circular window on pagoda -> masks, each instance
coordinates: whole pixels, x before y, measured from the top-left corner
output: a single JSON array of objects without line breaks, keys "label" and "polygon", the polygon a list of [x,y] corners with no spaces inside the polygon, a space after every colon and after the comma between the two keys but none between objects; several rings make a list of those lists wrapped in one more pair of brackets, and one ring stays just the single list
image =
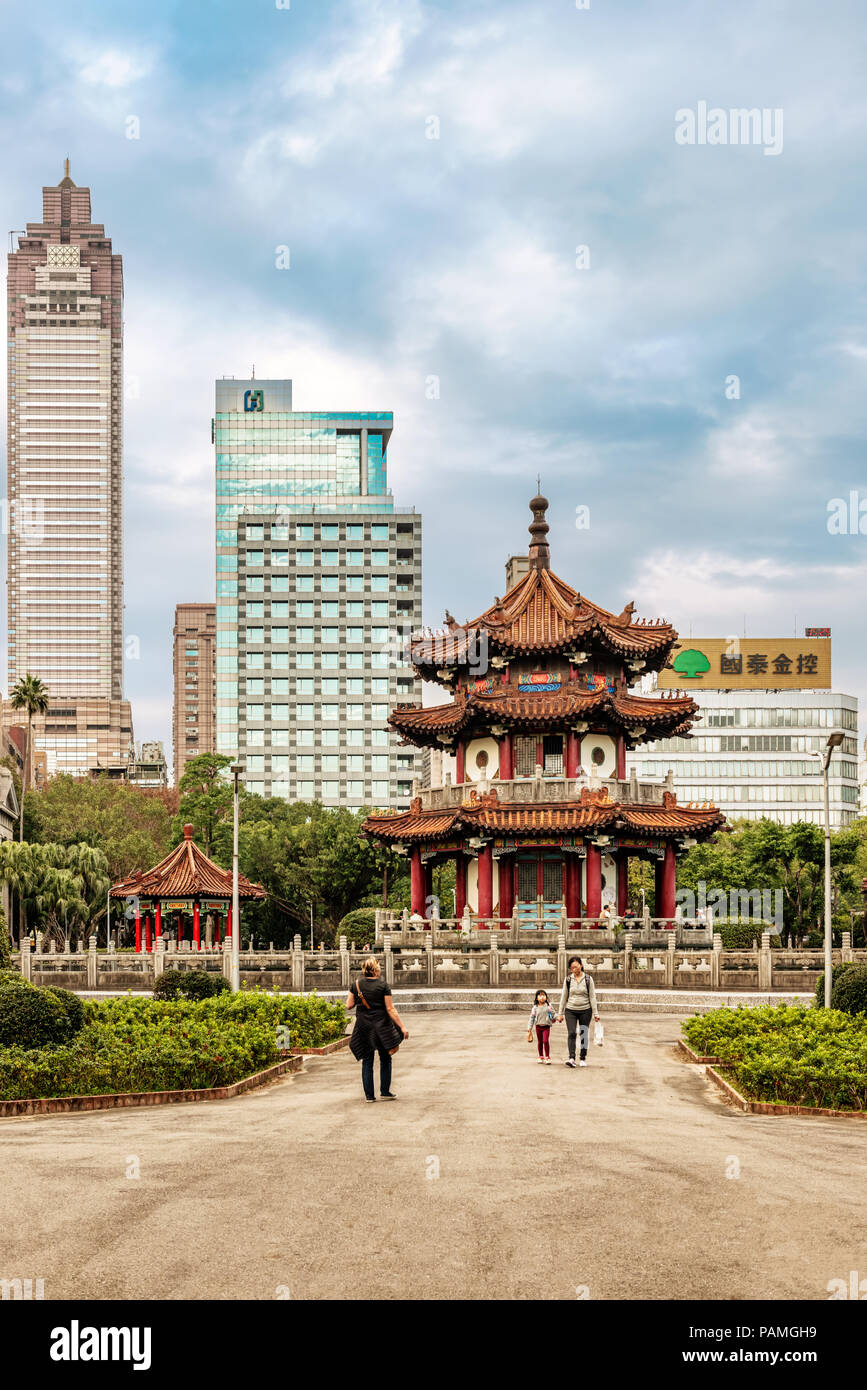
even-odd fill
[{"label": "circular window on pagoda", "polygon": [[591,755],[591,760],[597,767],[602,765],[606,759],[606,754],[604,748],[597,746],[593,748]]},{"label": "circular window on pagoda", "polygon": [[476,765],[479,769],[483,769],[487,767],[489,760],[488,751],[482,750],[476,754]]}]

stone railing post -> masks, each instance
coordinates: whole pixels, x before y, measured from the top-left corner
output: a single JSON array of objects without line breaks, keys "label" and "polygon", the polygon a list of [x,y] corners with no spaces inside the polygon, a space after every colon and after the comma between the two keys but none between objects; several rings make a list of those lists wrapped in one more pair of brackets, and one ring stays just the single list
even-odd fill
[{"label": "stone railing post", "polygon": [[720,933],[714,932],[712,939],[712,949],[710,961],[711,969],[711,978],[710,982],[712,991],[721,989],[721,964],[722,938]]},{"label": "stone railing post", "polygon": [[231,984],[232,974],[231,938],[225,938],[222,943],[222,959],[221,964],[223,977],[227,979]]},{"label": "stone railing post", "polygon": [[770,992],[772,988],[773,960],[769,930],[762,931],[761,945],[758,954],[758,990]]},{"label": "stone railing post", "polygon": [[155,948],[153,954],[153,962],[154,984],[157,980],[164,972],[165,968],[166,944],[165,937],[161,936],[155,941]]},{"label": "stone railing post", "polygon": [[428,985],[431,986],[435,984],[435,960],[432,937],[430,933],[425,933],[424,945],[426,962],[427,978]]},{"label": "stone railing post", "polygon": [[557,961],[557,980],[558,988],[562,986],[562,982],[565,980],[567,968],[566,939],[565,934],[559,933],[557,939],[557,945],[556,949]]},{"label": "stone railing post", "polygon": [[667,950],[664,958],[665,974],[665,986],[670,989],[674,988],[675,980],[675,955],[676,945],[675,934],[671,932],[667,944]]},{"label": "stone railing post", "polygon": [[292,991],[303,992],[305,987],[305,961],[300,934],[295,933],[293,940],[292,961]]},{"label": "stone railing post", "polygon": [[843,931],[841,935],[842,944],[841,947],[841,962],[853,961],[852,940],[852,935],[850,931]]},{"label": "stone railing post", "polygon": [[624,931],[624,938],[623,965],[623,983],[625,987],[629,987],[632,983],[632,975],[633,971],[632,958],[634,939],[634,933],[630,931]]},{"label": "stone railing post", "polygon": [[98,981],[97,976],[98,967],[97,948],[97,940],[95,935],[89,936],[86,970],[86,976],[87,988],[90,990],[96,990]]},{"label": "stone railing post", "polygon": [[465,904],[461,920],[461,931],[466,933],[469,936],[472,931],[472,918],[469,907]]},{"label": "stone railing post", "polygon": [[517,905],[514,905],[510,921],[510,932],[509,939],[511,944],[517,945],[519,941],[519,919]]},{"label": "stone railing post", "polygon": [[20,972],[24,979],[30,981],[32,978],[32,968],[31,947],[30,938],[26,936],[21,940],[20,955]]},{"label": "stone railing post", "polygon": [[386,932],[383,939],[384,949],[384,974],[386,983],[393,986],[394,978],[394,954],[392,948],[392,938],[390,933]]},{"label": "stone railing post", "polygon": [[341,988],[348,990],[350,983],[350,959],[346,935],[339,937],[340,965]]},{"label": "stone railing post", "polygon": [[499,968],[499,946],[497,934],[493,932],[490,935],[489,970],[490,985],[496,988],[499,984],[500,973]]},{"label": "stone railing post", "polygon": [[377,945],[381,942],[383,927],[383,919],[385,910],[381,908],[375,908],[375,944]]}]

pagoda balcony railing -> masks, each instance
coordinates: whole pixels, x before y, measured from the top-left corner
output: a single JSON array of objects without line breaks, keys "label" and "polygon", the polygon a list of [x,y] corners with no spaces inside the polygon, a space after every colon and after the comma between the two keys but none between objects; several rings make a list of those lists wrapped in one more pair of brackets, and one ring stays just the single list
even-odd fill
[{"label": "pagoda balcony railing", "polygon": [[664,792],[673,790],[673,781],[652,782],[629,779],[570,778],[544,775],[506,780],[480,780],[454,784],[448,781],[441,788],[424,788],[414,782],[413,797],[420,797],[423,810],[458,809],[473,792],[478,796],[495,789],[501,802],[515,804],[562,803],[580,802],[582,790],[600,791],[605,789],[611,801],[638,804],[663,805]]}]

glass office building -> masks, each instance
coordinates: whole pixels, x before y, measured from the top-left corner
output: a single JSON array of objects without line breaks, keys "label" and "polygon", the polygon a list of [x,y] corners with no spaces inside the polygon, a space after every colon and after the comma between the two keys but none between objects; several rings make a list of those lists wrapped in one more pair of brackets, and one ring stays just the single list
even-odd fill
[{"label": "glass office building", "polygon": [[394,422],[389,412],[293,412],[291,381],[218,380],[213,434],[216,451],[217,606],[216,751],[241,759],[247,789],[258,794],[350,806],[408,806],[415,772],[415,751],[401,748],[385,722],[391,707],[400,700],[420,700],[420,683],[402,657],[402,635],[421,623],[421,516],[412,510],[395,508],[387,482],[387,449]]},{"label": "glass office building", "polygon": [[640,777],[664,778],[671,769],[680,801],[714,801],[730,820],[767,818],[782,824],[806,822],[824,825],[823,778],[817,753],[824,751],[831,730],[843,730],[845,740],[832,756],[828,770],[831,829],[845,828],[858,816],[860,796],[858,773],[858,705],[855,697],[824,690],[804,690],[691,691],[701,711],[690,738],[671,738],[641,747],[628,755],[627,764]]}]

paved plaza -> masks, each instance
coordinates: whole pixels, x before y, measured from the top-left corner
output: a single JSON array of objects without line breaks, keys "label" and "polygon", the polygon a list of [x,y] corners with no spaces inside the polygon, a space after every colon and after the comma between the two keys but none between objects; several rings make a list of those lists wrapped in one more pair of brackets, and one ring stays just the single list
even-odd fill
[{"label": "paved plaza", "polygon": [[573,1298],[584,1288],[592,1299],[827,1299],[827,1281],[867,1269],[863,1121],[745,1116],[729,1108],[701,1073],[675,1055],[680,1019],[657,1015],[607,1015],[605,1047],[591,1047],[587,1070],[564,1068],[565,1027],[554,1028],[554,1065],[539,1067],[517,1014],[408,1014],[411,1039],[395,1060],[396,1103],[363,1102],[359,1067],[347,1051],[306,1061],[304,1072],[229,1102],[0,1121],[0,1277],[44,1278],[46,1298],[114,1299]]}]

